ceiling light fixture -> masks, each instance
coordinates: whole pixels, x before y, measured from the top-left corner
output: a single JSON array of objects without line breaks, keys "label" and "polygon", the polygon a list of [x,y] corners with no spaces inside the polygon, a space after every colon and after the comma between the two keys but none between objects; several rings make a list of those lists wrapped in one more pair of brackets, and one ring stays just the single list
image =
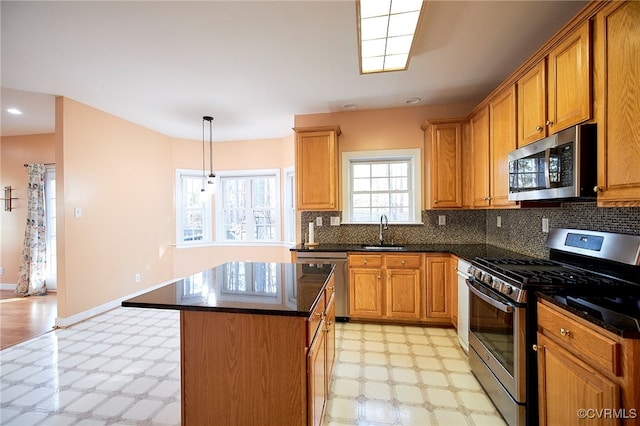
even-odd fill
[{"label": "ceiling light fixture", "polygon": [[6,110],[9,113],[15,115],[20,115],[23,113],[19,109],[11,107]]},{"label": "ceiling light fixture", "polygon": [[[212,138],[212,125],[213,117],[209,116],[203,116],[202,129],[203,127],[202,150],[202,185],[201,192],[213,192],[215,188],[215,174],[213,173]],[[205,122],[209,122],[209,143],[210,153],[209,157],[210,163],[210,169],[209,173],[208,178],[206,177],[205,156]]]},{"label": "ceiling light fixture", "polygon": [[406,70],[411,56],[416,31],[423,14],[423,0],[357,0],[356,5],[358,32],[358,41],[360,65],[361,74]]}]

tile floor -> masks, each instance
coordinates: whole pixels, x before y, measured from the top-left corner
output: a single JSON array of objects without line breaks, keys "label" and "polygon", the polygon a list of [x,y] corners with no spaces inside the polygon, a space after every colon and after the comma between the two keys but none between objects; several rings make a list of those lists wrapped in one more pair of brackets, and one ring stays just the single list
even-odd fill
[{"label": "tile floor", "polygon": [[[179,315],[176,311],[119,308],[62,330],[53,331],[12,347],[0,351],[0,424],[24,426],[39,425],[180,425]],[[409,426],[446,425],[505,425],[470,372],[464,353],[459,347],[454,331],[445,329],[337,323],[337,359],[325,420],[325,425],[402,425]]]}]

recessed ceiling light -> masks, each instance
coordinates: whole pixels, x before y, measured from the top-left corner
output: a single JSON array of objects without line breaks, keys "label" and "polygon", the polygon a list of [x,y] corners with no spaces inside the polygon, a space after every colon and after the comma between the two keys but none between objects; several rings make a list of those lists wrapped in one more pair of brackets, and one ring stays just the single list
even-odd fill
[{"label": "recessed ceiling light", "polygon": [[407,70],[414,42],[414,37],[422,17],[424,6],[424,0],[356,0],[356,10],[358,26],[358,45],[360,57],[360,74]]},{"label": "recessed ceiling light", "polygon": [[421,100],[420,98],[416,97],[412,98],[410,98],[405,101],[407,105],[408,104],[412,105],[414,104],[418,104]]},{"label": "recessed ceiling light", "polygon": [[7,108],[7,112],[14,115],[21,115],[22,113],[23,112],[16,108],[11,107],[13,108]]},{"label": "recessed ceiling light", "polygon": [[355,109],[357,105],[353,103],[348,103],[343,105],[343,108],[348,110]]}]

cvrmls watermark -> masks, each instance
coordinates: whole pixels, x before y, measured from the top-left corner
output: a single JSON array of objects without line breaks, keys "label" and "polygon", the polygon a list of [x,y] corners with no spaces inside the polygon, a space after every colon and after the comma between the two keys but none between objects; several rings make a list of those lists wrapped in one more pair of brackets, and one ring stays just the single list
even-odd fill
[{"label": "cvrmls watermark", "polygon": [[637,410],[634,408],[628,410],[624,408],[618,409],[605,408],[599,409],[586,409],[582,408],[577,410],[577,416],[581,419],[637,419]]}]

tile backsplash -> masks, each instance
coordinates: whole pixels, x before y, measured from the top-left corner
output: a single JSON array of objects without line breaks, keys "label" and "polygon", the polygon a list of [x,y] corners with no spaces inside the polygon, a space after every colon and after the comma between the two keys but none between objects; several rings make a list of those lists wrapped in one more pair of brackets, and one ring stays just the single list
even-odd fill
[{"label": "tile backsplash", "polygon": [[[560,227],[604,231],[640,235],[640,207],[602,208],[597,207],[595,202],[582,202],[578,203],[566,203],[554,208],[491,209],[487,210],[431,210],[422,212],[423,225],[390,225],[389,230],[385,231],[385,241],[403,244],[453,243],[466,244],[486,243],[536,257],[548,257],[548,250],[544,248],[547,234],[542,232],[542,218],[548,218],[550,227]],[[301,217],[303,240],[307,238],[307,225],[318,217],[323,217],[323,226],[315,228],[315,240],[321,243],[340,243],[349,244],[374,243],[378,241],[379,225],[359,225],[345,224],[338,226],[330,226],[330,217],[339,215],[339,212],[316,212],[304,211]],[[438,225],[438,216],[445,216],[446,225]],[[499,216],[501,227],[497,226]]]}]

